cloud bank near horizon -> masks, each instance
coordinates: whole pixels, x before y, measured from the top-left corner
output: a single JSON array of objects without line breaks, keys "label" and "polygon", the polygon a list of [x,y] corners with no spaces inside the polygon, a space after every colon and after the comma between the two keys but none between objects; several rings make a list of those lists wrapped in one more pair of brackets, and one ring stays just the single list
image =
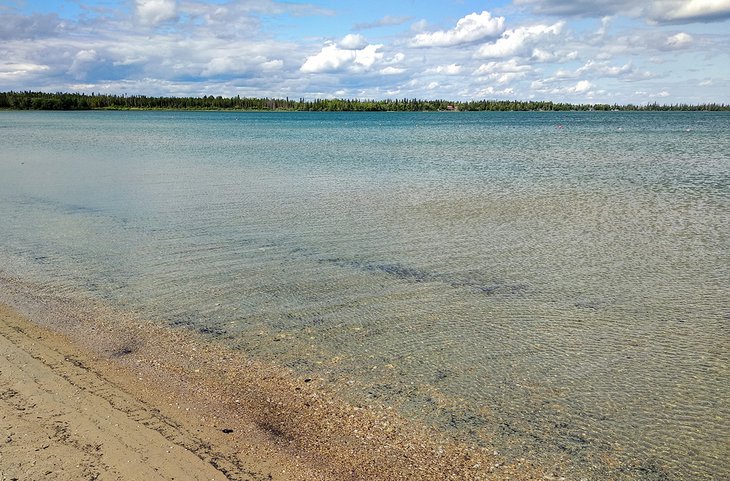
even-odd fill
[{"label": "cloud bank near horizon", "polygon": [[361,6],[353,2],[288,3],[269,0],[136,0],[115,2],[94,1],[81,5],[74,1],[40,3],[29,10],[23,1],[0,7],[0,90],[74,91],[158,95],[234,95],[264,97],[441,98],[460,100],[479,98],[533,99],[578,102],[639,103],[730,102],[730,0],[670,0],[642,2],[619,0],[522,0],[491,2],[490,9],[468,9],[465,5],[429,5],[410,12],[402,6]]}]

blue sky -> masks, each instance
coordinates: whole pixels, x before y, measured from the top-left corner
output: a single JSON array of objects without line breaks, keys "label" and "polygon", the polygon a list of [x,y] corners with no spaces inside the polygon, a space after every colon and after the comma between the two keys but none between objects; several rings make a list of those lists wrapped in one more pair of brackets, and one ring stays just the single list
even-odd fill
[{"label": "blue sky", "polygon": [[158,95],[225,95],[320,98],[331,97],[363,98],[530,99],[577,102],[637,103],[730,102],[730,0],[510,0],[488,1],[456,0],[429,1],[237,0],[3,0],[0,4],[0,90],[74,91]]}]

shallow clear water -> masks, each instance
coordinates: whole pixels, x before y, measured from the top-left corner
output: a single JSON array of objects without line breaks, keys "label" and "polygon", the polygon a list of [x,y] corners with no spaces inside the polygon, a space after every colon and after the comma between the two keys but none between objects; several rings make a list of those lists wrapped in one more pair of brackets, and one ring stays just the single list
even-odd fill
[{"label": "shallow clear water", "polygon": [[405,414],[429,422],[465,441],[560,468],[575,479],[727,479],[730,475],[730,301],[730,113],[400,113],[0,112],[0,276],[25,278],[43,290],[70,295],[81,292],[162,323],[192,328],[260,358],[325,378],[355,402],[391,404]]}]

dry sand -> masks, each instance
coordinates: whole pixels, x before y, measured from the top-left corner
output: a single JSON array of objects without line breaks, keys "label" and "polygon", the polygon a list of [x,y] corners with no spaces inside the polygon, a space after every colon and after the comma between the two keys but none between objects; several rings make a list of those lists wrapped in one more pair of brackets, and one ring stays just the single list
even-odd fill
[{"label": "dry sand", "polygon": [[102,310],[64,312],[63,302],[56,304],[50,317],[30,315],[33,321],[6,306],[0,305],[0,481],[15,480],[404,480],[544,479],[545,473],[523,460],[508,464],[487,453],[442,437],[428,428],[404,420],[389,410],[353,405],[333,397],[318,379],[306,380],[246,358],[242,354],[199,339],[187,332],[129,319],[113,318]]},{"label": "dry sand", "polygon": [[[0,431],[2,435],[0,451],[0,480],[59,479],[64,480],[123,479],[156,480],[226,480],[224,474],[193,452],[170,440],[163,433],[175,429],[174,425],[168,425],[146,406],[124,391],[112,385],[78,359],[67,355],[68,351],[62,342],[29,326],[4,308],[0,313]],[[187,434],[178,430],[177,435]]]}]

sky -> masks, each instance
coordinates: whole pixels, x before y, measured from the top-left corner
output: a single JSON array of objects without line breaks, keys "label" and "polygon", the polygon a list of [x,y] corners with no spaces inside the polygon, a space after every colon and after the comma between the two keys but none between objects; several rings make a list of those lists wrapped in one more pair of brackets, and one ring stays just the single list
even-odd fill
[{"label": "sky", "polygon": [[442,0],[438,1],[332,0],[0,0],[0,91],[41,90],[159,96],[214,96],[382,99],[386,98],[546,100],[579,103],[730,103],[730,0]]}]

